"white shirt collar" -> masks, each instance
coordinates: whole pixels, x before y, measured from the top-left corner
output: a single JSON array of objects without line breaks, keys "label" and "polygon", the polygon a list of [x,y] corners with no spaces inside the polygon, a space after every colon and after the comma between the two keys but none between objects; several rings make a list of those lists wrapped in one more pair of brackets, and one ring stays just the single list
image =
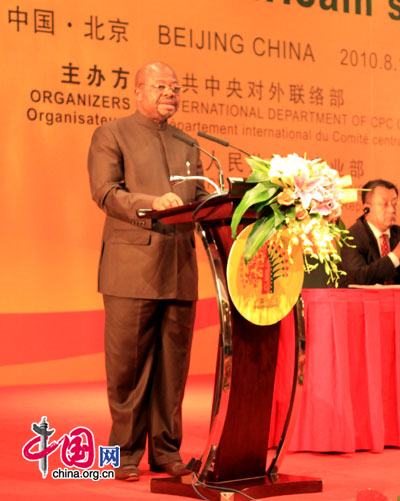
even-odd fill
[{"label": "white shirt collar", "polygon": [[380,242],[380,237],[382,234],[386,234],[390,239],[390,228],[383,232],[382,232],[376,228],[373,224],[368,221],[367,222],[367,223],[369,226],[374,235],[378,242]]}]

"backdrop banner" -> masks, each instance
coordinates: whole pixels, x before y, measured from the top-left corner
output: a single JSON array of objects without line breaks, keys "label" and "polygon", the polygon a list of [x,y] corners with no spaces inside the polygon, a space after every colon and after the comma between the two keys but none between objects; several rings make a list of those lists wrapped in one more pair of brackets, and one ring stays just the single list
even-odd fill
[{"label": "backdrop banner", "polygon": [[[0,353],[0,380],[2,385],[95,380],[103,380],[103,316],[101,296],[96,292],[98,263],[103,216],[91,199],[86,164],[89,141],[97,125],[134,112],[134,73],[145,61],[160,60],[169,63],[176,71],[182,87],[181,108],[171,122],[195,137],[200,130],[264,158],[295,153],[325,160],[342,175],[351,174],[356,188],[373,178],[381,177],[396,182],[400,151],[400,100],[396,99],[400,66],[400,50],[395,43],[400,26],[400,0],[204,0],[195,3],[184,0],[133,0],[52,2],[48,0],[4,0],[0,9],[1,70],[2,80],[0,212],[2,219],[0,325],[3,348]],[[190,373],[213,372],[216,358],[210,355],[210,346],[217,348],[218,324],[213,285],[204,252],[199,244],[200,298]],[[199,138],[200,145],[221,160],[225,176],[248,177],[250,170],[241,152]],[[361,212],[361,201],[344,207],[344,222],[350,225]],[[203,156],[205,175],[217,181],[218,171],[215,162]]]}]

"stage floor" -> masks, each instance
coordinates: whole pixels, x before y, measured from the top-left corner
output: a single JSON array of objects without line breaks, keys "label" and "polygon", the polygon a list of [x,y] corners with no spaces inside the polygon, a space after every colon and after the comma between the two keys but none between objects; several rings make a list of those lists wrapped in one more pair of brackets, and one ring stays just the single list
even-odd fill
[{"label": "stage floor", "polygon": [[[11,500],[34,499],[64,501],[127,499],[150,501],[177,501],[185,498],[150,493],[150,478],[162,478],[162,474],[150,473],[145,457],[140,466],[142,473],[140,481],[131,484],[114,480],[102,480],[52,479],[51,472],[58,468],[64,469],[58,450],[49,457],[48,465],[49,475],[43,480],[36,461],[27,461],[22,455],[22,447],[35,436],[31,429],[32,422],[39,423],[43,415],[47,417],[50,427],[56,430],[50,441],[60,439],[63,434],[69,434],[75,427],[85,427],[93,433],[96,446],[107,445],[110,422],[104,382],[75,384],[18,386],[0,388],[1,444],[0,467],[0,499],[7,501]],[[303,494],[275,497],[282,501],[353,501],[386,500],[395,501],[400,499],[400,449],[386,449],[381,453],[359,452],[351,454],[319,453],[287,453],[279,472],[319,478],[323,479],[323,493]],[[189,378],[184,403],[184,438],[181,450],[184,461],[202,456],[208,433],[213,381],[213,376],[193,376]],[[98,464],[96,456],[95,468]]]}]

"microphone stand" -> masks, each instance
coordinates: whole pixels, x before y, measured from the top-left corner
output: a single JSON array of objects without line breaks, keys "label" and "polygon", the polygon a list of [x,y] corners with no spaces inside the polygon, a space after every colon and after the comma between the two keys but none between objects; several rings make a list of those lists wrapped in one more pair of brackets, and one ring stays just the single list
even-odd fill
[{"label": "microphone stand", "polygon": [[197,135],[204,138],[222,145],[222,146],[229,147],[229,146],[239,151],[247,156],[252,156],[251,154],[240,148],[231,144],[228,142],[222,139],[220,139],[205,133],[201,131],[200,130],[197,134]]},{"label": "microphone stand", "polygon": [[206,150],[199,146],[193,139],[189,138],[186,137],[176,133],[173,133],[173,137],[184,142],[190,146],[191,146],[199,150],[214,160],[217,164],[219,172],[219,176],[220,192],[224,191],[224,179],[223,174],[222,167],[218,159],[213,155]]}]

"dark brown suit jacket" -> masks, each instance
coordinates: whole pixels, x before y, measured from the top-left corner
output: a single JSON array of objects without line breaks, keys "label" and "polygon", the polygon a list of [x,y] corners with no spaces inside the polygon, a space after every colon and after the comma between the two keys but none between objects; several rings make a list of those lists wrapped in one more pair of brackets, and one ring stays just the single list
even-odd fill
[{"label": "dark brown suit jacket", "polygon": [[[351,244],[356,246],[354,249],[344,245],[341,254],[342,261],[341,268],[348,274],[340,279],[339,287],[346,287],[350,284],[369,285],[380,284],[384,284],[386,280],[392,279],[396,283],[400,283],[400,272],[399,268],[395,268],[389,256],[381,257],[380,255],[378,243],[364,216],[361,216],[349,229],[350,234],[353,238]],[[390,248],[393,249],[400,240],[400,226],[395,225],[390,228]]]},{"label": "dark brown suit jacket", "polygon": [[189,181],[171,187],[169,175],[202,175],[202,168],[197,149],[193,148],[172,136],[174,131],[183,132],[167,124],[157,124],[137,112],[130,116],[109,122],[96,129],[91,142],[88,163],[92,196],[95,201],[106,214],[99,271],[99,291],[105,294],[122,297],[149,299],[170,299],[197,300],[197,271],[193,230],[191,226],[152,224],[150,220],[139,219],[136,212],[140,208],[151,208],[155,198],[171,191],[177,193],[185,203],[204,197],[206,192],[201,182]]}]

